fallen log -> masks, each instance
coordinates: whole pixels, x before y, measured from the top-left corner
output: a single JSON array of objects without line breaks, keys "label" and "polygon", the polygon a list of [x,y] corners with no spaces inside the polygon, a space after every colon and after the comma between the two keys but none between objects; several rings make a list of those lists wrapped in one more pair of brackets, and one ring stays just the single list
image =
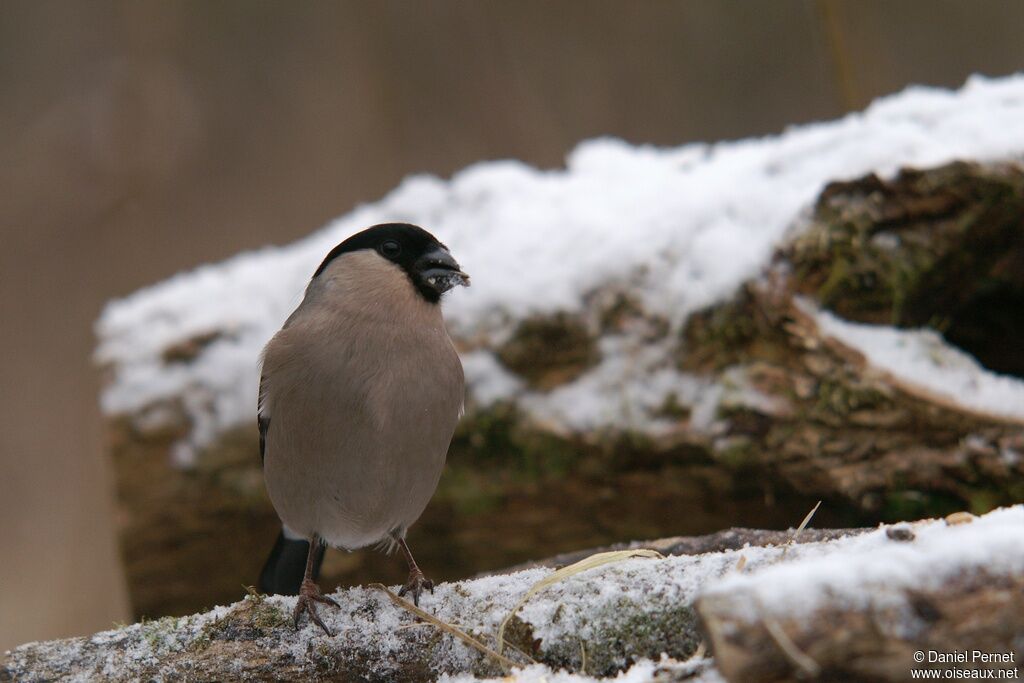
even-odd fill
[{"label": "fallen log", "polygon": [[[721,674],[730,680],[786,680],[800,673],[826,679],[835,672],[856,679],[905,679],[913,651],[973,648],[1020,657],[1024,596],[1020,589],[1024,568],[1024,506],[993,512],[964,524],[930,521],[815,542],[762,546],[667,557],[635,557],[638,551],[623,551],[613,562],[583,571],[561,570],[567,576],[520,602],[535,583],[553,575],[544,567],[441,585],[421,600],[423,622],[415,620],[412,607],[382,587],[357,587],[332,593],[341,609],[320,609],[332,637],[305,621],[297,632],[290,623],[294,597],[251,595],[237,603],[196,615],[139,623],[87,637],[24,645],[9,653],[0,670],[0,680],[39,681],[67,678],[131,681],[143,679],[248,680],[431,681],[442,675],[499,676],[518,666],[543,666],[591,676],[609,676],[635,665],[651,668],[663,655],[682,663],[698,652],[706,630]],[[665,665],[681,681],[686,671],[714,676],[700,657],[687,667]],[[506,647],[497,639],[503,623]]]},{"label": "fallen log", "polygon": [[720,673],[732,683],[802,680],[902,681],[917,677],[926,669],[940,670],[943,678],[1017,678],[1016,669],[1024,653],[1024,546],[1024,509],[998,510],[979,521],[963,514],[941,522],[899,526],[843,542],[844,550],[827,553],[808,552],[803,558],[748,574],[735,574],[711,586],[697,601],[697,609],[709,639]]}]

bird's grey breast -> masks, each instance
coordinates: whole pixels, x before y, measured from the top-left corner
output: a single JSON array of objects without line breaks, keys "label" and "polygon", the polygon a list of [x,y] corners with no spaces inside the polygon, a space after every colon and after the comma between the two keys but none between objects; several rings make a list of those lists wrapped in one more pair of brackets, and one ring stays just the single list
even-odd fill
[{"label": "bird's grey breast", "polygon": [[332,544],[352,548],[373,543],[395,530],[403,530],[417,519],[435,490],[463,402],[463,369],[443,323],[439,307],[419,300],[408,283],[389,272],[378,274],[376,262],[354,263],[364,267],[357,286],[346,277],[326,281],[327,292],[307,292],[307,299],[266,348],[264,363],[264,404],[271,421],[266,436],[265,471],[268,491],[284,523],[297,533],[320,535]]}]

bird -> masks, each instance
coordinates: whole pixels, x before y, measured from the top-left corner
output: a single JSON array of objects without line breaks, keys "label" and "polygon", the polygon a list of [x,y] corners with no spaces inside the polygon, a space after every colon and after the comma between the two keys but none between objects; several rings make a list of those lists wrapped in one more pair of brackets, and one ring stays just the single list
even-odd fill
[{"label": "bird", "polygon": [[469,286],[470,279],[446,247],[427,230],[409,223],[384,223],[359,231],[333,248],[312,275],[301,302],[263,350],[257,410],[260,450],[267,493],[283,525],[259,578],[261,592],[299,595],[292,615],[296,629],[304,613],[330,636],[331,632],[319,616],[316,603],[339,606],[316,585],[326,545],[350,551],[376,545],[388,551],[401,550],[409,567],[408,579],[398,595],[411,594],[417,606],[423,590],[433,591],[433,584],[419,568],[406,541],[406,533],[422,513],[435,492],[458,420],[464,411],[464,373],[458,353],[447,331],[440,304],[443,295],[458,286]]}]

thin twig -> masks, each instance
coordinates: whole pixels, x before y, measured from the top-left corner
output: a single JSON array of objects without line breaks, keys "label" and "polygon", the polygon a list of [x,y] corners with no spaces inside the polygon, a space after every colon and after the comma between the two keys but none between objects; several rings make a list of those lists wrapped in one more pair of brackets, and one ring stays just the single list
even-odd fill
[{"label": "thin twig", "polygon": [[815,660],[800,650],[777,621],[770,617],[763,615],[762,620],[769,635],[786,658],[799,670],[808,677],[815,678],[820,674],[821,668]]}]

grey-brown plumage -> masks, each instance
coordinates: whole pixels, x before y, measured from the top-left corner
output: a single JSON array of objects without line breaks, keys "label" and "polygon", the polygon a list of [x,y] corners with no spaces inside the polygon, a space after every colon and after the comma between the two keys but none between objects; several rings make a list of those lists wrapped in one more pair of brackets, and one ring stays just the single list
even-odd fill
[{"label": "grey-brown plumage", "polygon": [[421,588],[432,586],[413,561],[404,540],[406,531],[420,516],[436,488],[465,396],[462,365],[445,327],[439,303],[440,295],[455,285],[469,282],[445,248],[424,230],[403,223],[373,227],[347,240],[329,255],[308,286],[303,301],[264,350],[259,409],[266,487],[289,536],[308,540],[310,546],[295,619],[305,610],[324,630],[311,601],[325,601],[312,581],[322,544],[352,550],[379,543],[401,547],[410,564],[410,581],[405,587],[417,601]]}]

